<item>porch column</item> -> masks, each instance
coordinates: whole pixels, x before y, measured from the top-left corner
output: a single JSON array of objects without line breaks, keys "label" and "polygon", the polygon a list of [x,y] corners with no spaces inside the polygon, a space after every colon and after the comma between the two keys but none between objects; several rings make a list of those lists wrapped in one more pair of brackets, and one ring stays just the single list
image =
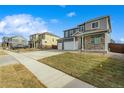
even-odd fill
[{"label": "porch column", "polygon": [[108,45],[110,42],[110,38],[109,33],[105,33],[105,51],[109,52],[107,51],[109,51]]},{"label": "porch column", "polygon": [[75,37],[73,37],[73,43],[74,41],[73,50],[75,50],[75,44],[76,40],[75,42]]},{"label": "porch column", "polygon": [[82,36],[82,50],[84,50],[84,36]]}]

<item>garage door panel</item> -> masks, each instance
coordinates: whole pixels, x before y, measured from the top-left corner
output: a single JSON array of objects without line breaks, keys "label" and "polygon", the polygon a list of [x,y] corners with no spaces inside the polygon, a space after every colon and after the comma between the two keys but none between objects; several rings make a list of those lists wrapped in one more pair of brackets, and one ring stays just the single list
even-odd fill
[{"label": "garage door panel", "polygon": [[64,42],[64,50],[73,50],[74,43],[72,42]]},{"label": "garage door panel", "polygon": [[74,42],[72,41],[68,42],[64,42],[64,50],[76,50],[78,49],[78,41],[75,42],[75,49],[74,48]]}]

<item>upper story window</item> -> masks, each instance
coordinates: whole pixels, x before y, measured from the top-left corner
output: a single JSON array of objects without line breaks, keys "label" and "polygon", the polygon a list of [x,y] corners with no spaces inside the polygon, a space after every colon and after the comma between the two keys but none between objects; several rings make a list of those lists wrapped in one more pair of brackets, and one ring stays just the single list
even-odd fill
[{"label": "upper story window", "polygon": [[98,21],[97,21],[95,22],[94,22],[91,24],[92,28],[98,28],[98,24],[99,26]]},{"label": "upper story window", "polygon": [[73,30],[70,30],[70,36],[74,35],[73,34]]},{"label": "upper story window", "polygon": [[85,27],[81,26],[79,27],[80,31],[83,31],[85,29],[83,28]]},{"label": "upper story window", "polygon": [[65,31],[65,37],[68,37],[68,31]]}]

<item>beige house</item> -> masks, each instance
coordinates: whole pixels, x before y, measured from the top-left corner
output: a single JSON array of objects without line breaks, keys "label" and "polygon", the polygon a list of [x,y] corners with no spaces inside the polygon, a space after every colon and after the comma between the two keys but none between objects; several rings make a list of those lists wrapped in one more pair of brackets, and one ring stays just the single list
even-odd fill
[{"label": "beige house", "polygon": [[77,25],[77,27],[70,29],[64,31],[64,38],[59,39],[58,42],[58,49],[61,50],[74,50],[91,51],[107,51],[105,52],[109,51],[108,44],[110,43],[111,39],[110,35],[111,31],[111,27],[110,18],[109,16],[102,16],[104,17],[100,17],[90,20],[79,25]]},{"label": "beige house", "polygon": [[48,32],[43,32],[45,33],[39,33],[31,35],[30,38],[29,44],[30,48],[52,48],[53,46],[57,46],[57,41],[59,38],[59,37],[53,34]]}]

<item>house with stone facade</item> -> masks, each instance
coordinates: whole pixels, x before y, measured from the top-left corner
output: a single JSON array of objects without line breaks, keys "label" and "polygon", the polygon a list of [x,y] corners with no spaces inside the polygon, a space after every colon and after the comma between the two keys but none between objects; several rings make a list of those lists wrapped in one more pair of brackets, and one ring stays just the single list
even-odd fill
[{"label": "house with stone facade", "polygon": [[30,39],[29,44],[30,48],[52,48],[53,46],[57,46],[57,40],[60,39],[59,36],[53,34],[48,32],[43,32],[45,33],[38,33],[31,35],[30,34]]},{"label": "house with stone facade", "polygon": [[99,17],[85,22],[79,25],[78,25],[74,28],[68,29],[64,31],[64,38],[59,39],[58,42],[58,50],[74,50],[91,51],[103,51],[108,52],[109,50],[108,45],[111,41],[110,32],[111,34],[111,27],[110,16],[101,16],[103,17]]}]

